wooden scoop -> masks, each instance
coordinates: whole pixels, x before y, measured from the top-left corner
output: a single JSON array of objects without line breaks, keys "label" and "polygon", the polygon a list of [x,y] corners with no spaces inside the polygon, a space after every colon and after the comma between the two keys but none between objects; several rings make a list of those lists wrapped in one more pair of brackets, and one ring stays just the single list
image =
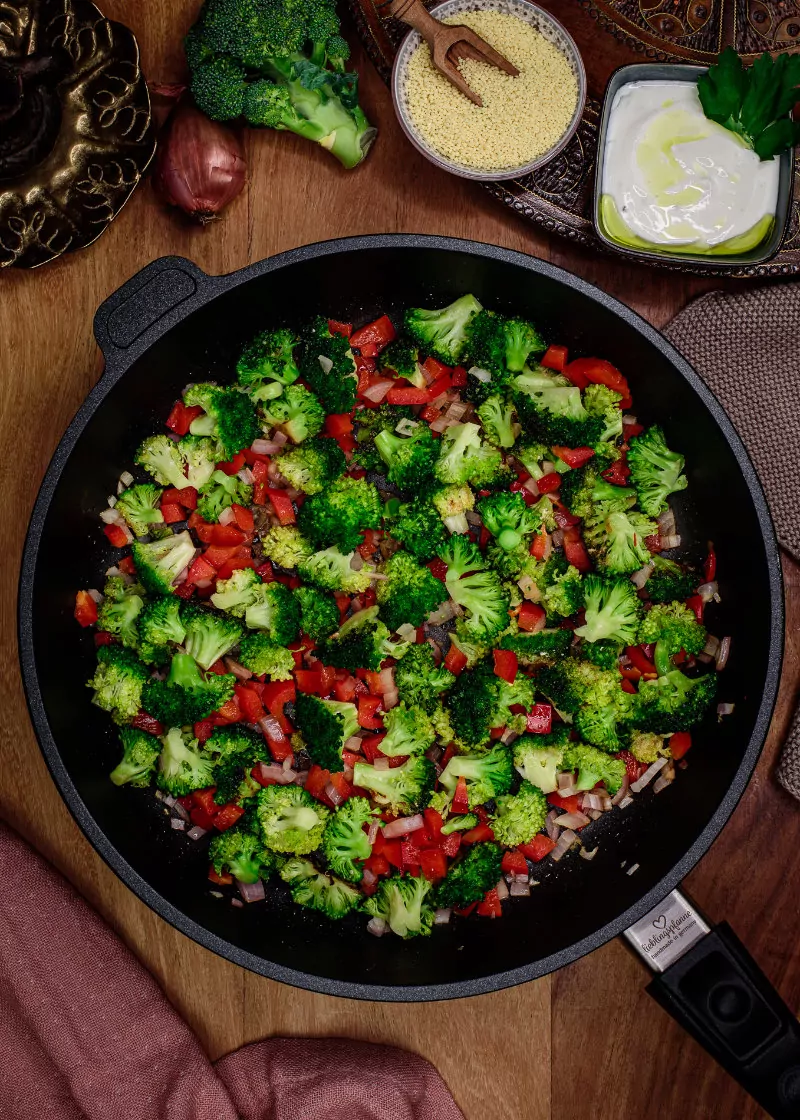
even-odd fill
[{"label": "wooden scoop", "polygon": [[493,65],[511,76],[518,76],[519,72],[516,67],[467,26],[461,25],[452,26],[441,22],[430,14],[424,6],[422,0],[390,0],[379,9],[381,17],[392,16],[416,30],[429,45],[434,66],[442,74],[471,101],[478,106],[482,106],[482,99],[466,82],[456,64],[458,58],[467,58]]}]

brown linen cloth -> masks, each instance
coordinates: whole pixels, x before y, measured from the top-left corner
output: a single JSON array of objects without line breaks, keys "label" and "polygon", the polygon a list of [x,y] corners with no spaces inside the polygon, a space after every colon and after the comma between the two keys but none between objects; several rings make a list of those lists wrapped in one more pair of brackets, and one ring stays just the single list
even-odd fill
[{"label": "brown linen cloth", "polygon": [[0,1116],[5,1120],[302,1120],[464,1120],[436,1070],[423,1058],[394,1048],[343,1039],[274,1039],[248,1045],[213,1064],[148,972],[74,889],[12,830],[0,822],[0,881],[7,887],[0,895]]},{"label": "brown linen cloth", "polygon": [[[695,300],[668,325],[664,333],[698,371],[725,408],[747,448],[765,491],[781,546],[800,562],[800,282],[729,294],[716,291]],[[800,712],[798,708],[778,766],[777,780],[800,800]]]}]

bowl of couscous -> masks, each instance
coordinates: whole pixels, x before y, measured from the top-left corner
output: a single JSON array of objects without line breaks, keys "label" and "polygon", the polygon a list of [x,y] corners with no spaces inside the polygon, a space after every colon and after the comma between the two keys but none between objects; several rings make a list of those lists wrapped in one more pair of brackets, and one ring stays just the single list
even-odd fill
[{"label": "bowl of couscous", "polygon": [[513,63],[520,72],[516,78],[482,62],[464,58],[457,63],[468,84],[480,95],[484,105],[476,106],[433,67],[429,48],[415,30],[403,40],[396,55],[392,78],[393,99],[399,121],[410,142],[435,164],[455,174],[478,180],[513,179],[537,169],[559,154],[576,132],[586,100],[586,74],[577,46],[566,29],[548,12],[527,0],[446,0],[429,11],[443,23],[467,25]]}]

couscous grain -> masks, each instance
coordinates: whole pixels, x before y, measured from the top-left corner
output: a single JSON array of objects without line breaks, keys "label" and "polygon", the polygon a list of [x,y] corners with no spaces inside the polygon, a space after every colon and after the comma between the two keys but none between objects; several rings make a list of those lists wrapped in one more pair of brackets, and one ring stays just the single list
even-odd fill
[{"label": "couscous grain", "polygon": [[484,63],[462,58],[458,66],[468,84],[481,96],[483,107],[475,106],[433,67],[429,48],[424,42],[409,58],[406,83],[407,104],[412,123],[426,143],[446,159],[466,167],[490,171],[521,167],[557,144],[571,122],[578,99],[577,81],[564,54],[538,31],[519,17],[491,10],[478,10],[459,14],[442,22],[468,25],[521,71],[516,78]]}]

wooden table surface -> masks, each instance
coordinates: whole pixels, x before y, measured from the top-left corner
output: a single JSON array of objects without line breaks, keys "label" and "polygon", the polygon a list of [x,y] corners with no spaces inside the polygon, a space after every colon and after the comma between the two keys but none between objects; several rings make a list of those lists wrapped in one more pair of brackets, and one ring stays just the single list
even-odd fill
[{"label": "wooden table surface", "polygon": [[[417,1051],[438,1066],[468,1120],[654,1120],[758,1117],[765,1114],[643,993],[648,975],[619,939],[555,975],[508,991],[451,1003],[415,1005],[366,1004],[293,990],[230,965],[176,932],[132,895],[91,849],[63,805],[41,758],[27,715],[16,661],[15,601],[18,566],[26,525],[41,477],[63,430],[100,373],[100,359],[91,331],[96,306],[149,260],[164,254],[185,254],[210,273],[226,273],[284,249],[337,236],[393,231],[456,235],[521,250],[572,270],[629,304],[659,327],[707,284],[595,257],[546,236],[491,200],[480,187],[436,171],[403,140],[386,90],[359,50],[364,105],[381,134],[364,167],[345,173],[328,154],[287,134],[249,132],[246,140],[251,183],[221,221],[200,232],[164,210],[146,182],[120,217],[95,246],[34,272],[7,271],[0,276],[0,491],[4,499],[4,561],[0,569],[0,618],[6,643],[0,664],[0,813],[60,868],[108,920],[150,970],[214,1058],[266,1035],[329,1034],[396,1044]],[[800,1006],[800,956],[797,952],[800,809],[775,783],[772,772],[800,679],[800,571],[787,562],[788,619],[786,663],[779,705],[761,763],[729,826],[687,881],[688,889],[712,917],[728,919],[793,1008]],[[192,22],[197,0],[104,0],[104,11],[134,28],[151,82],[174,81],[181,73],[180,36]]]}]

